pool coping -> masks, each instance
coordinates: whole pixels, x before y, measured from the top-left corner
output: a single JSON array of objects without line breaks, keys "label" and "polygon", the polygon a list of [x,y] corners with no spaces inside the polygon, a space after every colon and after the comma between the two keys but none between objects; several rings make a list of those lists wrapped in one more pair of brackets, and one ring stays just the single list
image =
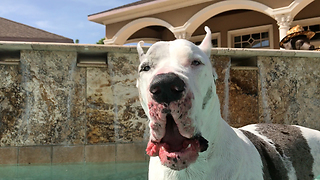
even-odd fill
[{"label": "pool coping", "polygon": [[50,165],[57,164],[80,163],[94,163],[127,162],[147,162],[149,158],[148,157],[145,152],[146,144],[145,142],[139,143],[136,142],[132,143],[114,143],[94,145],[72,145],[68,146],[60,145],[44,145],[30,146],[0,147],[0,165],[29,165],[46,164]]}]

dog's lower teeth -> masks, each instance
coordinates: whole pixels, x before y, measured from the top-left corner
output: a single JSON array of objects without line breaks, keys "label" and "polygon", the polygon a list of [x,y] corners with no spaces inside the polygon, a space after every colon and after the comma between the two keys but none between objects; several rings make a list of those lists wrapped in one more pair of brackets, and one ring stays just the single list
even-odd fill
[{"label": "dog's lower teeth", "polygon": [[188,149],[192,146],[191,145],[190,143],[186,149]]}]

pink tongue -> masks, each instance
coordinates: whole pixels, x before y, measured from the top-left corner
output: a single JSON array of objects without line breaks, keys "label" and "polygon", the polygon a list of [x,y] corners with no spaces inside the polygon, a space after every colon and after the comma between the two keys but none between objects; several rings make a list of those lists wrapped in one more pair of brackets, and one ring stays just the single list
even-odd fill
[{"label": "pink tongue", "polygon": [[176,151],[180,151],[183,147],[183,142],[188,138],[183,137],[179,132],[179,130],[175,122],[174,121],[173,117],[171,115],[167,115],[166,130],[165,136],[162,138],[161,143],[165,143],[171,148],[167,149],[172,152]]},{"label": "pink tongue", "polygon": [[155,142],[149,141],[148,145],[146,150],[148,155],[153,156],[159,156],[161,163],[166,166],[172,169],[176,170],[180,170],[188,167],[191,163],[195,162],[199,155],[200,149],[200,145],[198,140],[194,139],[188,139],[180,134],[179,130],[171,114],[166,115],[166,121],[165,134],[163,138],[162,138],[160,142]]},{"label": "pink tongue", "polygon": [[184,149],[183,149],[179,152],[169,152],[165,149],[169,149],[168,148],[167,144],[163,143],[162,144],[156,143],[149,141],[148,145],[146,150],[148,155],[153,156],[159,156],[161,163],[166,166],[172,169],[176,170],[180,170],[188,167],[191,163],[195,162],[198,156],[199,149],[199,145],[197,141],[193,140],[186,140],[183,144],[188,144],[188,148]]}]

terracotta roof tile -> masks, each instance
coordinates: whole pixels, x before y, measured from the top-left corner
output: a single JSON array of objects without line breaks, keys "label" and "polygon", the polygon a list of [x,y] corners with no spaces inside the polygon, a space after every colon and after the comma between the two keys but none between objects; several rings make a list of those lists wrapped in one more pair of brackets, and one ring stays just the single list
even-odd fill
[{"label": "terracotta roof tile", "polygon": [[72,39],[61,36],[36,28],[23,24],[13,21],[0,17],[0,41],[17,41],[38,42],[50,42],[69,43],[73,43]]}]

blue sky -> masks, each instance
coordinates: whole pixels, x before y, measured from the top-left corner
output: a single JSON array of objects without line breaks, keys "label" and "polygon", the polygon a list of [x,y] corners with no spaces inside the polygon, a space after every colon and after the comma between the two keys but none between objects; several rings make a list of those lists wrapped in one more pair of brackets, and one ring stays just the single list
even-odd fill
[{"label": "blue sky", "polygon": [[126,4],[137,1],[138,0],[0,0],[0,17],[8,19],[34,27],[42,29],[49,32],[73,39],[79,39],[81,44],[94,44],[99,40],[105,36],[105,30],[104,26],[87,20],[88,15],[103,11]]}]

